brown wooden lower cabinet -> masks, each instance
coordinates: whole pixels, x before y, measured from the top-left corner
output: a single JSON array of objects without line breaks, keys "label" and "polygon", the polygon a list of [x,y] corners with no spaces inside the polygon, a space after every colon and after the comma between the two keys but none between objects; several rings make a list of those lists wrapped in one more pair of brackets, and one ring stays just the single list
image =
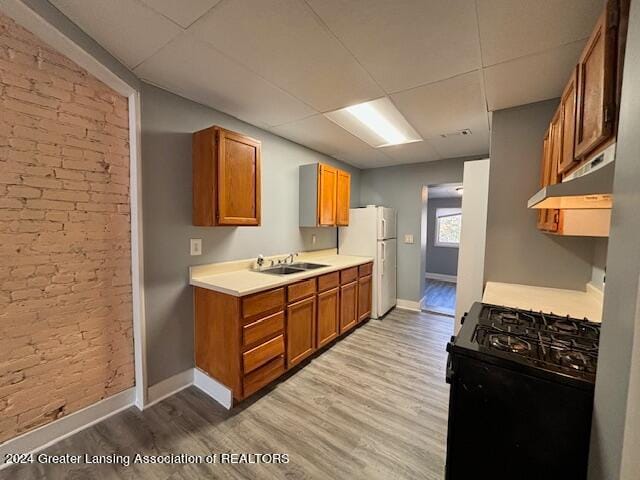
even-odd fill
[{"label": "brown wooden lower cabinet", "polygon": [[299,363],[313,353],[315,349],[316,309],[316,295],[289,305],[287,308],[287,366],[291,367]]},{"label": "brown wooden lower cabinet", "polygon": [[355,281],[340,287],[340,333],[343,333],[355,326],[357,322],[357,290],[358,282]]},{"label": "brown wooden lower cabinet", "polygon": [[337,337],[339,333],[339,286],[332,289],[318,294],[317,311],[317,347],[319,348],[327,344]]},{"label": "brown wooden lower cabinet", "polygon": [[358,323],[370,317],[372,306],[372,275],[362,277],[358,279]]},{"label": "brown wooden lower cabinet", "polygon": [[195,316],[195,360],[197,368],[231,389],[236,400],[241,400],[251,395],[278,378],[288,369],[302,362],[316,351],[369,317],[371,309],[371,263],[359,268],[350,268],[269,290],[242,297],[233,296],[198,287],[194,288]]}]

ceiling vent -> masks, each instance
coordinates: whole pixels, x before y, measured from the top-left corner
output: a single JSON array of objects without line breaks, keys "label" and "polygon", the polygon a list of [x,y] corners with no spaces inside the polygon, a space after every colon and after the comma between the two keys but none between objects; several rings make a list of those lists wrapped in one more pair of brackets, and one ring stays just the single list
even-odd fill
[{"label": "ceiling vent", "polygon": [[453,132],[445,133],[439,135],[440,138],[448,138],[458,136],[467,136],[472,134],[471,130],[467,128],[467,129],[458,130]]}]

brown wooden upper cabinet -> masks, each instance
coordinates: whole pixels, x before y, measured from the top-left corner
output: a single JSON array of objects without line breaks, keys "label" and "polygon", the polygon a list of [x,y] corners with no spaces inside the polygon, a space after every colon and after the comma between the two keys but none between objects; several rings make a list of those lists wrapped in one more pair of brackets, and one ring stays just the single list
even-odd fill
[{"label": "brown wooden upper cabinet", "polygon": [[322,164],[318,164],[318,190],[317,194],[318,212],[318,219],[317,224],[321,226],[333,226],[337,224],[337,195],[338,173],[338,169]]},{"label": "brown wooden upper cabinet", "polygon": [[300,226],[306,227],[327,226],[345,226],[349,224],[350,189],[350,177],[349,173],[326,164],[319,163],[315,164],[300,166],[300,184],[299,188]]},{"label": "brown wooden upper cabinet", "polygon": [[337,184],[336,207],[337,212],[336,215],[336,224],[339,226],[347,226],[349,222],[350,194],[350,174],[341,170],[337,170]]},{"label": "brown wooden upper cabinet", "polygon": [[[557,142],[557,134],[559,118],[559,111],[555,114],[551,124],[545,135],[543,143],[542,171],[541,176],[541,188],[553,183],[557,183],[557,174],[554,174],[554,151],[557,156],[558,148],[553,144]],[[541,209],[538,213],[538,220],[537,225],[540,230],[555,232],[557,228],[557,210],[549,209]]]},{"label": "brown wooden upper cabinet", "polygon": [[606,4],[605,10],[599,18],[595,27],[579,60],[577,71],[577,109],[575,134],[575,158],[581,159],[605,142],[614,133],[615,103],[616,81],[617,33],[619,14],[617,1],[610,0]]},{"label": "brown wooden upper cabinet", "polygon": [[215,126],[193,133],[193,224],[197,226],[259,226],[261,222],[261,143],[247,136]]},{"label": "brown wooden upper cabinet", "polygon": [[571,168],[576,160],[574,152],[576,119],[577,83],[577,69],[576,68],[562,94],[559,108],[560,116],[559,122],[560,124],[560,130],[561,144],[558,165],[558,174],[562,174]]}]

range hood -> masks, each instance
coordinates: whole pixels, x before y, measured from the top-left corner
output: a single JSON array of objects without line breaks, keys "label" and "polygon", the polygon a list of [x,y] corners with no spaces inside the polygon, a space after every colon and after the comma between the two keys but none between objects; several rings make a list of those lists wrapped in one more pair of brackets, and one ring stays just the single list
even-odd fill
[{"label": "range hood", "polygon": [[588,173],[566,181],[544,187],[535,194],[528,200],[527,207],[535,209],[611,209],[613,200],[612,191],[615,162],[609,162],[602,166],[594,169]]}]

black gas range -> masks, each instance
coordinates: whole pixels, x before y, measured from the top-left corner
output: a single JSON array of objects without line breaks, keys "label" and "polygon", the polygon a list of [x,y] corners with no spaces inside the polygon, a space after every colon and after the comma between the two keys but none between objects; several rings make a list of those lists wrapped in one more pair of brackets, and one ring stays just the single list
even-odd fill
[{"label": "black gas range", "polygon": [[448,480],[478,478],[507,479],[585,479],[586,474],[600,325],[586,320],[484,304],[476,303],[464,317],[461,330],[448,346],[447,382],[451,384],[447,453],[446,476]]}]

